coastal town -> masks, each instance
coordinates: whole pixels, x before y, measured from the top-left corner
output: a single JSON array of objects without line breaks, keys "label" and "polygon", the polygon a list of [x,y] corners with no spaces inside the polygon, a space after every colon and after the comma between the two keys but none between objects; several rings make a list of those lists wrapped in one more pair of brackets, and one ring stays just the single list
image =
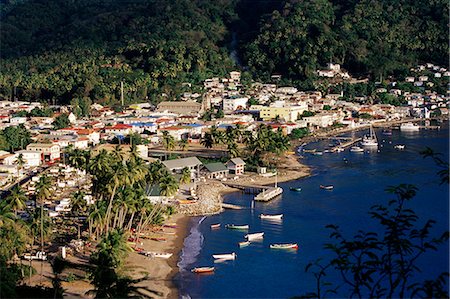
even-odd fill
[{"label": "coastal town", "polygon": [[[125,262],[133,268],[131,275],[135,280],[151,276],[151,282],[140,282],[163,298],[176,297],[170,278],[176,273],[176,263],[186,232],[189,216],[218,214],[225,208],[240,208],[223,203],[223,194],[245,188],[266,186],[307,176],[310,172],[297,153],[300,145],[327,136],[336,136],[346,131],[367,130],[373,127],[404,130],[437,129],[430,121],[448,119],[450,99],[447,87],[450,71],[445,68],[428,63],[412,68],[408,75],[399,79],[389,78],[375,83],[374,88],[365,94],[358,92],[351,86],[367,86],[368,79],[355,79],[338,64],[329,63],[326,69],[317,71],[319,82],[317,90],[303,91],[291,86],[279,86],[280,75],[272,75],[272,83],[241,82],[241,72],[232,70],[226,78],[215,77],[205,80],[202,86],[194,88],[190,83],[184,83],[185,92],[173,98],[162,94],[165,100],[154,105],[147,101],[111,107],[94,103],[86,106],[63,105],[3,99],[0,103],[0,182],[3,202],[12,202],[14,214],[26,221],[37,221],[37,238],[27,245],[27,252],[14,257],[29,260],[36,270],[25,282],[31,285],[52,286],[50,257],[58,255],[71,262],[72,268],[64,272],[63,287],[72,296],[85,296],[86,290],[93,289],[85,273],[75,265],[87,265],[91,254],[104,233],[116,227],[129,232],[127,243],[133,250]],[[352,140],[346,145],[337,143],[334,148],[343,151],[356,143]],[[42,222],[50,229],[43,233]],[[127,91],[121,90],[122,101]]]}]

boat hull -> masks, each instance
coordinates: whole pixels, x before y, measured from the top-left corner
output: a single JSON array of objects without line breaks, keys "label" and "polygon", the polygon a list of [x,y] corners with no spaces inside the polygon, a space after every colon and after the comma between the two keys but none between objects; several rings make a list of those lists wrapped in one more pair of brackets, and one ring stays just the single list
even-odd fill
[{"label": "boat hull", "polygon": [[260,214],[260,218],[262,219],[273,220],[281,220],[283,216],[283,214],[271,215],[264,214]]},{"label": "boat hull", "polygon": [[195,268],[191,270],[191,272],[200,274],[203,273],[210,273],[214,272],[215,268],[216,267],[197,267],[199,268]]},{"label": "boat hull", "polygon": [[288,244],[271,244],[270,247],[272,249],[298,249],[298,244],[294,243],[290,243]]},{"label": "boat hull", "polygon": [[248,234],[243,237],[247,238],[247,240],[252,241],[250,240],[260,239],[264,237],[264,232],[261,232],[259,233]]},{"label": "boat hull", "polygon": [[227,260],[234,260],[236,258],[236,254],[234,253],[230,253],[232,254],[218,254],[212,255],[214,259]]}]

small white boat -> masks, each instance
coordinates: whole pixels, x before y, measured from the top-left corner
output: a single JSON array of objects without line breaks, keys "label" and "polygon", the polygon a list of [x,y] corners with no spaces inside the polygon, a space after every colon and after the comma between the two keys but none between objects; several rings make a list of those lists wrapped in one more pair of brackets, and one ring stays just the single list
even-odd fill
[{"label": "small white boat", "polygon": [[320,185],[321,190],[322,189],[329,190],[333,190],[334,188],[334,186],[332,185]]},{"label": "small white boat", "polygon": [[283,215],[284,214],[261,214],[258,216],[262,219],[277,220],[278,220],[282,219]]},{"label": "small white boat", "polygon": [[264,234],[264,232],[257,232],[259,233],[254,233],[245,235],[244,237],[247,238],[248,241],[255,240],[255,239],[259,239],[263,238]]},{"label": "small white boat", "polygon": [[287,243],[285,244],[271,244],[270,247],[272,249],[298,249],[298,244],[294,243]]},{"label": "small white boat", "polygon": [[191,272],[196,273],[209,273],[214,272],[215,268],[216,267],[196,267],[191,270]]},{"label": "small white boat", "polygon": [[214,259],[229,260],[233,260],[237,257],[236,253],[232,252],[234,253],[226,254],[218,254],[212,255]]},{"label": "small white boat", "polygon": [[404,123],[400,125],[400,130],[403,131],[419,131],[419,126],[413,123],[409,122],[408,123]]},{"label": "small white boat", "polygon": [[363,146],[370,146],[370,147],[374,146],[378,146],[378,143],[377,138],[372,126],[370,126],[369,133],[369,135],[365,135],[362,139],[361,144]]},{"label": "small white boat", "polygon": [[323,152],[315,152],[313,153],[312,154],[312,155],[317,156],[322,156],[323,154]]},{"label": "small white boat", "polygon": [[250,245],[250,241],[243,241],[238,243],[239,247],[244,247]]},{"label": "small white boat", "polygon": [[364,152],[364,148],[363,150],[362,148],[357,146],[354,146],[350,148],[350,152]]},{"label": "small white boat", "polygon": [[160,258],[167,259],[169,258],[174,254],[170,253],[164,253],[150,252],[146,252],[146,255],[151,257],[154,258]]},{"label": "small white boat", "polygon": [[220,228],[221,224],[219,223],[217,224],[213,224],[209,227],[211,227],[211,229],[215,229]]},{"label": "small white boat", "polygon": [[405,147],[405,145],[403,145],[397,144],[399,145],[395,145],[394,148],[399,150],[403,150]]},{"label": "small white boat", "polygon": [[249,225],[241,225],[227,224],[225,227],[228,229],[244,230],[248,230],[249,229]]}]

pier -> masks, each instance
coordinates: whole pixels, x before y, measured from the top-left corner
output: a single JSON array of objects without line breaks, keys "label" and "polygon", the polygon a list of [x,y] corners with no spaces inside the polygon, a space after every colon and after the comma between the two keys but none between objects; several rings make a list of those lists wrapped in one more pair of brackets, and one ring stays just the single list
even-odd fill
[{"label": "pier", "polygon": [[233,188],[239,189],[243,191],[244,193],[253,194],[257,194],[254,198],[255,201],[268,201],[283,193],[283,189],[280,187],[275,186],[275,187],[271,186],[257,185],[245,185],[237,183],[223,182],[223,184]]},{"label": "pier", "polygon": [[338,148],[346,148],[356,143],[361,141],[363,139],[361,138],[355,138],[336,146],[331,149],[332,152],[337,152],[338,150]]},{"label": "pier", "polygon": [[280,187],[272,187],[267,190],[264,190],[253,198],[256,201],[268,201],[283,193],[283,189]]}]

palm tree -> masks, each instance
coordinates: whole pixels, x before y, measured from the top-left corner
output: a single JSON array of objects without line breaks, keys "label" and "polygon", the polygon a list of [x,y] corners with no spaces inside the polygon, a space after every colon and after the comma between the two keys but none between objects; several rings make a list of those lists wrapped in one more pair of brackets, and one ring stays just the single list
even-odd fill
[{"label": "palm tree", "polygon": [[178,145],[182,151],[187,151],[189,144],[187,139],[183,139],[179,141],[178,144]]},{"label": "palm tree", "polygon": [[214,140],[211,133],[207,132],[206,132],[200,142],[200,144],[206,148],[212,148],[214,144]]},{"label": "palm tree", "polygon": [[81,191],[78,191],[74,193],[73,192],[70,203],[71,205],[71,212],[77,215],[78,215],[80,211],[82,212],[86,211],[87,206],[86,208],[87,203],[85,199],[84,198],[86,194],[85,193]]},{"label": "palm tree", "polygon": [[215,144],[219,144],[224,141],[224,136],[222,132],[218,130],[218,129],[214,124],[210,129],[210,133],[212,137],[213,145]]},{"label": "palm tree", "polygon": [[16,164],[18,166],[17,171],[17,175],[19,178],[20,174],[21,169],[22,171],[23,166],[25,163],[25,161],[22,153],[18,155],[14,164]]},{"label": "palm tree", "polygon": [[114,149],[112,153],[112,157],[115,158],[115,161],[120,161],[120,162],[124,161],[125,155],[124,157],[124,152],[123,152],[120,144],[117,144]]},{"label": "palm tree", "polygon": [[179,187],[177,182],[173,176],[169,174],[170,175],[165,176],[160,179],[159,186],[161,190],[161,195],[164,196],[171,196],[175,194],[178,190],[178,186]]},{"label": "palm tree", "polygon": [[[41,246],[41,250],[43,253],[44,249],[44,217],[43,210],[44,201],[50,198],[51,196],[51,181],[49,177],[45,175],[42,175],[36,185],[36,199],[41,202],[40,211],[40,216]],[[43,268],[43,260],[41,263],[41,278],[42,280]]]},{"label": "palm tree", "polygon": [[15,215],[17,216],[17,210],[21,210],[26,207],[25,201],[28,199],[21,187],[18,184],[11,189],[11,193],[6,197],[6,202],[11,209],[13,210]]},{"label": "palm tree", "polygon": [[12,213],[11,208],[6,202],[2,201],[4,202],[0,202],[0,227],[3,227],[5,224],[14,222],[16,217],[15,216],[13,212]]},{"label": "palm tree", "polygon": [[184,167],[181,173],[180,184],[186,184],[191,182],[191,172],[188,167]]},{"label": "palm tree", "polygon": [[[166,131],[163,131],[163,138],[162,136],[163,145],[166,150],[166,151],[170,151],[175,148],[175,140],[173,136],[168,133],[170,132]],[[167,157],[166,158],[167,160]]]},{"label": "palm tree", "polygon": [[234,158],[239,156],[240,154],[239,149],[238,151],[237,143],[233,140],[227,144],[228,150],[230,157],[230,158]]}]

